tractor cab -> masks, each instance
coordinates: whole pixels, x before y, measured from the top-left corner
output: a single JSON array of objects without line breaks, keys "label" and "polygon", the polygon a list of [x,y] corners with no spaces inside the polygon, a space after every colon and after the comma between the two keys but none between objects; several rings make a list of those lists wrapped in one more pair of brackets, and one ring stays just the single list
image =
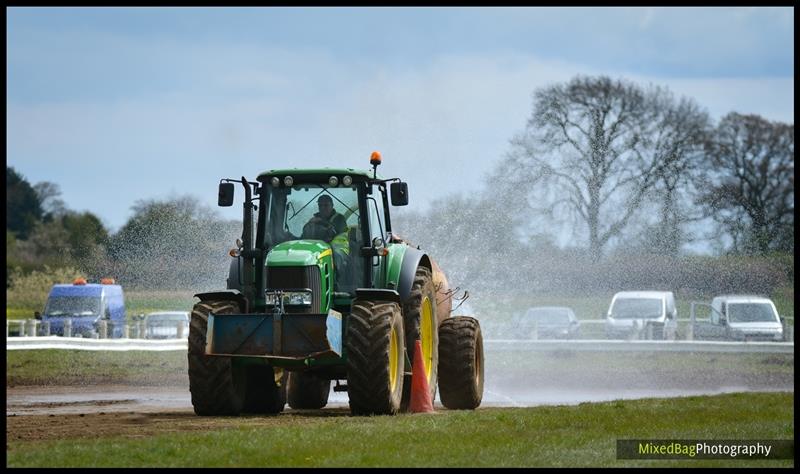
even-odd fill
[{"label": "tractor cab", "polygon": [[[232,262],[228,288],[245,291],[243,256],[253,254],[247,250],[248,240],[264,259],[264,265],[257,264],[253,279],[256,288],[264,287],[266,291],[295,288],[311,290],[311,309],[324,312],[330,307],[347,311],[357,288],[373,288],[384,279],[379,257],[386,255],[391,238],[390,204],[398,206],[408,204],[407,184],[396,179],[383,179],[375,173],[380,160],[372,156],[373,171],[348,168],[292,169],[270,170],[259,175],[256,183],[240,180],[224,180],[220,185],[220,205],[230,205],[233,200],[233,182],[243,183],[246,191],[245,214],[251,201],[258,201],[244,221],[251,224],[244,227],[243,237],[231,254],[240,258]],[[269,304],[269,296],[253,295],[257,310]],[[251,186],[256,197],[249,198]],[[332,260],[328,265],[326,256]]]},{"label": "tractor cab", "polygon": [[374,240],[384,243],[386,235],[383,205],[378,206],[373,196],[368,196],[367,189],[371,186],[365,178],[353,180],[352,170],[328,170],[320,174],[305,174],[296,170],[270,171],[258,179],[264,182],[261,188],[261,205],[256,240],[260,247],[272,249],[267,259],[267,267],[288,265],[292,255],[297,255],[304,248],[319,249],[321,253],[331,253],[333,260],[333,268],[322,270],[333,275],[334,295],[350,298],[356,288],[369,286],[369,276],[364,269],[372,270],[361,250]]}]

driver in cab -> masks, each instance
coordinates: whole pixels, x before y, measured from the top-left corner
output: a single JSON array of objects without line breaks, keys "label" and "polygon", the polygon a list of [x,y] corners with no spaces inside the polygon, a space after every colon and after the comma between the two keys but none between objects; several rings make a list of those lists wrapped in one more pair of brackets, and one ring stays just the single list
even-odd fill
[{"label": "driver in cab", "polygon": [[336,236],[346,230],[347,226],[345,217],[334,209],[332,197],[327,194],[323,194],[318,199],[318,205],[319,211],[305,224],[302,234],[302,238],[322,240],[329,242]]}]

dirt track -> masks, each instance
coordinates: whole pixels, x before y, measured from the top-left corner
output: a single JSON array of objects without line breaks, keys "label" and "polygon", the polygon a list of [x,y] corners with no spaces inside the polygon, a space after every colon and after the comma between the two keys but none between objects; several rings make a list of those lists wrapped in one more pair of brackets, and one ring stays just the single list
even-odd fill
[{"label": "dirt track", "polygon": [[[249,426],[254,427],[290,423],[295,425],[304,421],[312,422],[314,418],[334,416],[349,416],[349,409],[345,406],[333,407],[315,411],[302,411],[288,410],[280,416],[201,417],[195,415],[189,402],[188,407],[181,401],[169,399],[178,392],[150,387],[107,386],[103,387],[92,387],[88,390],[71,387],[28,387],[9,389],[7,404],[7,441],[29,441],[104,437],[112,436],[142,437],[175,432]],[[62,392],[68,401],[42,401],[25,403],[18,401],[25,397],[54,397],[57,392]],[[153,397],[148,400],[147,396],[162,390],[163,398]],[[49,410],[50,414],[40,414]]]},{"label": "dirt track", "polygon": [[[137,437],[180,431],[246,426],[273,426],[277,424],[310,422],[327,416],[349,416],[346,393],[331,392],[329,405],[323,410],[296,411],[288,408],[279,416],[201,417],[195,415],[192,408],[186,373],[179,373],[173,377],[137,385],[125,384],[113,379],[98,379],[81,386],[12,386],[7,382],[7,441],[53,440],[117,435]],[[652,397],[672,397],[750,391],[794,391],[793,363],[791,358],[764,357],[756,370],[742,370],[737,364],[722,366],[709,362],[689,370],[679,364],[644,363],[635,370],[620,371],[600,364],[590,367],[559,363],[557,358],[545,358],[535,369],[523,371],[513,370],[514,364],[510,367],[488,366],[482,408],[503,406],[512,407],[566,404]],[[437,401],[436,408],[444,411]]]}]

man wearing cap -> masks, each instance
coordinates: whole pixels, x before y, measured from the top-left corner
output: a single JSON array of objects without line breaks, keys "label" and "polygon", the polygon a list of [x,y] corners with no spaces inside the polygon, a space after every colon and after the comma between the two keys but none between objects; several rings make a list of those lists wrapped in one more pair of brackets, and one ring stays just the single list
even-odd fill
[{"label": "man wearing cap", "polygon": [[332,197],[327,194],[323,194],[318,199],[319,212],[315,214],[305,225],[303,229],[303,238],[323,240],[329,242],[337,235],[346,231],[347,226],[345,217],[334,210]]}]

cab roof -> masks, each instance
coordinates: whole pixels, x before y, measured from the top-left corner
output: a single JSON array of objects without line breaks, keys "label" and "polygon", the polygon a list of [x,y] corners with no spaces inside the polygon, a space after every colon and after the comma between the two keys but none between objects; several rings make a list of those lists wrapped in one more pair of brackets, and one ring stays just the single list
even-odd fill
[{"label": "cab roof", "polygon": [[[294,168],[274,169],[265,171],[258,175],[258,180],[263,181],[274,176],[282,177],[286,175],[307,177],[314,180],[319,177],[323,177],[336,176],[340,178],[345,175],[349,175],[354,178],[372,179],[373,175],[372,170],[357,169],[349,168],[334,168],[326,167],[324,168]],[[382,179],[379,174],[376,178]]]},{"label": "cab roof", "polygon": [[741,302],[764,303],[771,303],[771,299],[763,296],[755,295],[748,295],[744,294],[738,295],[732,294],[734,295],[720,295],[715,297],[712,301]]},{"label": "cab roof", "polygon": [[615,294],[614,297],[617,298],[654,298],[661,299],[673,293],[670,291],[623,291]]}]

